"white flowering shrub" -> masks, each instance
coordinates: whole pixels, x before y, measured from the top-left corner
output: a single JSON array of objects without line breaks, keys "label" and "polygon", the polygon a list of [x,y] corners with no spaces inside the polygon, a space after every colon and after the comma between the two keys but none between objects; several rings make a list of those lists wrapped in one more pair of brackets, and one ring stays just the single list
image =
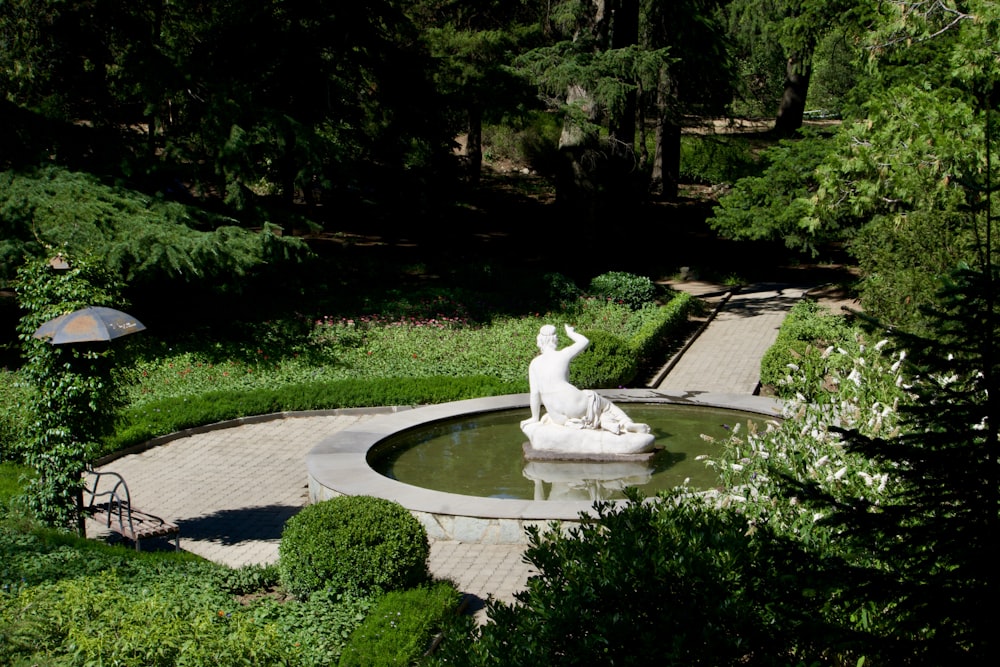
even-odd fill
[{"label": "white flowering shrub", "polygon": [[820,490],[836,497],[866,498],[877,505],[885,499],[894,481],[893,473],[861,455],[846,451],[841,430],[851,430],[870,437],[891,437],[899,432],[899,406],[910,399],[902,369],[905,351],[892,349],[886,340],[867,346],[864,335],[858,332],[853,340],[831,345],[790,365],[784,383],[801,385],[807,378],[822,379],[825,390],[811,393],[817,399],[809,402],[801,392],[785,402],[784,420],[769,420],[762,429],[752,424],[734,430],[718,458],[706,461],[717,468],[724,483],[714,500],[724,506],[740,505],[751,532],[764,523],[779,534],[794,535],[809,542],[820,541],[832,544],[835,535],[821,524],[822,514],[809,509],[787,490],[799,484],[818,483]]}]

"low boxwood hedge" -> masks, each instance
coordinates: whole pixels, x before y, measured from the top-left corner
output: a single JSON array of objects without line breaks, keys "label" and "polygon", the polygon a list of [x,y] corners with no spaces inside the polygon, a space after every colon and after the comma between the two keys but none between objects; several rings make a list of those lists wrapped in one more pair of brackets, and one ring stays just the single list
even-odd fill
[{"label": "low boxwood hedge", "polygon": [[447,625],[449,618],[457,613],[461,595],[451,582],[439,581],[432,585],[388,593],[382,597],[360,625],[354,629],[340,657],[339,667],[365,667],[409,665],[415,664],[432,646],[435,634],[439,632]]},{"label": "low boxwood hedge", "polygon": [[814,301],[804,300],[794,305],[784,320],[774,344],[766,351],[761,360],[761,383],[774,389],[780,397],[789,398],[798,390],[815,391],[821,386],[821,382],[810,388],[790,385],[782,381],[789,375],[790,366],[799,367],[811,354],[820,355],[824,349],[841,341],[853,339],[852,326],[845,317],[831,314]]},{"label": "low boxwood hedge", "polygon": [[118,430],[101,446],[103,456],[157,437],[185,429],[247,416],[296,411],[379,406],[432,404],[485,396],[527,392],[527,379],[522,383],[503,382],[487,376],[467,377],[392,378],[292,384],[274,388],[263,388],[246,391],[224,391],[208,392],[197,396],[167,398],[126,409],[120,416]]}]

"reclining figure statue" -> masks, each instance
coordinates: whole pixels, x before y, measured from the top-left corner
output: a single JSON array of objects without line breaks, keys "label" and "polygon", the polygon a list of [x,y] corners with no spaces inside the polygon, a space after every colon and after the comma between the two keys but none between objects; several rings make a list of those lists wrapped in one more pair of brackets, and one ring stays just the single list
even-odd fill
[{"label": "reclining figure statue", "polygon": [[[540,353],[529,365],[530,405],[531,417],[521,422],[521,428],[535,449],[583,454],[627,454],[651,451],[654,439],[648,425],[634,422],[619,408],[609,400],[592,390],[582,390],[569,383],[569,366],[572,359],[585,350],[590,341],[569,325],[565,327],[566,334],[574,342],[561,350],[557,349],[556,328],[552,325],[543,325],[536,339]],[[540,414],[544,405],[545,415]],[[587,435],[587,431],[599,433]]]}]

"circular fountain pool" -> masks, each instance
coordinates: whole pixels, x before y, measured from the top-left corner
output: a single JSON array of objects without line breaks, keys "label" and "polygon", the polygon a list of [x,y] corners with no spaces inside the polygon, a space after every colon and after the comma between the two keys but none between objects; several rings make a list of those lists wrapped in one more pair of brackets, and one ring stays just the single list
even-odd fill
[{"label": "circular fountain pool", "polygon": [[527,408],[483,413],[437,422],[405,431],[380,442],[368,454],[369,463],[377,472],[400,482],[443,492],[474,496],[539,500],[602,500],[623,499],[626,487],[637,487],[647,496],[682,485],[697,490],[711,489],[719,483],[717,473],[700,459],[716,454],[718,446],[712,441],[726,438],[734,427],[763,419],[762,415],[719,408],[661,403],[628,404],[628,414],[635,421],[650,425],[656,438],[656,453],[647,460],[597,461],[563,460],[523,460],[522,443],[526,440],[518,424],[529,415]]},{"label": "circular fountain pool", "polygon": [[[593,499],[610,490],[610,497],[616,497],[621,487],[647,477],[660,479],[653,487],[643,485],[648,496],[660,488],[671,488],[690,476],[696,489],[714,486],[714,478],[698,479],[693,473],[705,474],[704,465],[694,460],[703,444],[698,432],[692,435],[699,443],[678,440],[680,415],[693,409],[709,417],[693,430],[724,437],[727,427],[752,416],[763,419],[779,416],[780,404],[772,399],[743,395],[666,392],[651,390],[601,391],[638,421],[647,421],[644,411],[676,410],[677,423],[671,424],[669,413],[652,420],[658,446],[665,449],[651,462],[662,471],[620,469],[584,470],[582,476],[549,467],[553,462],[523,462],[520,448],[525,439],[518,427],[519,420],[527,416],[527,394],[468,400],[399,411],[374,418],[324,439],[307,457],[310,497],[315,502],[339,495],[371,495],[398,501],[422,521],[431,538],[486,543],[524,543],[526,526],[578,520],[592,512]],[[416,458],[425,458],[418,447],[404,445],[400,438],[444,429],[446,441],[456,432],[494,431],[510,452],[476,444],[480,451],[463,453],[460,471],[442,458],[430,462],[418,476],[398,480],[377,471],[380,467],[390,475],[399,476],[399,454],[410,449]],[[497,478],[478,488],[463,486],[468,477]]]}]

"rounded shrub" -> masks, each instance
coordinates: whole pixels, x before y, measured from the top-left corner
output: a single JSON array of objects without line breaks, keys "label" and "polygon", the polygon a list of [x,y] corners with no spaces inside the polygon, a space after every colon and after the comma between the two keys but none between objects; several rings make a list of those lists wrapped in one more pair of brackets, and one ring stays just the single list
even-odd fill
[{"label": "rounded shrub", "polygon": [[282,583],[291,594],[306,596],[315,591],[326,589],[363,594],[409,588],[425,582],[429,577],[428,567],[429,545],[425,529],[411,513],[396,502],[368,496],[341,496],[306,507],[286,522],[279,548],[279,570]]},{"label": "rounded shrub", "polygon": [[641,308],[644,304],[652,302],[656,299],[656,285],[647,277],[624,272],[609,272],[597,276],[592,279],[588,290],[592,296],[603,298],[626,305],[634,310]]},{"label": "rounded shrub", "polygon": [[629,344],[618,336],[599,330],[582,332],[590,341],[588,348],[573,360],[570,370],[570,382],[581,388],[616,388],[629,385],[637,374],[639,363],[636,353]]},{"label": "rounded shrub", "polygon": [[544,284],[548,304],[560,305],[572,303],[583,295],[583,293],[571,278],[557,272],[551,272],[543,275],[542,280]]}]

